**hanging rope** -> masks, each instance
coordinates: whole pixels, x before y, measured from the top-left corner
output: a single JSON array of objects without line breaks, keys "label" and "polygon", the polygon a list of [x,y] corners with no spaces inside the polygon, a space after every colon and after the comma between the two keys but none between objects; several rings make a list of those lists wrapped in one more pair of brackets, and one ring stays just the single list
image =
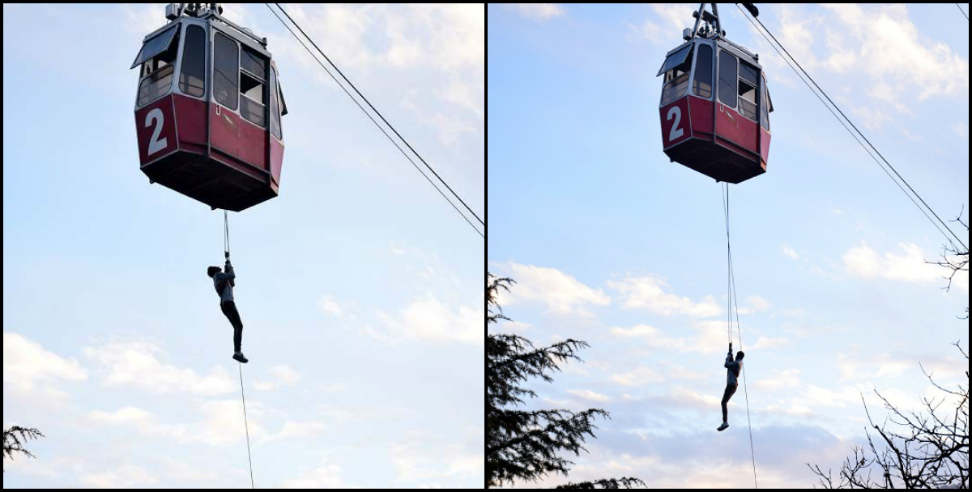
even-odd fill
[{"label": "hanging rope", "polygon": [[243,411],[245,427],[246,431],[247,445],[249,468],[250,475],[251,481],[251,488],[255,488],[253,477],[252,462],[250,447],[250,440],[248,430],[248,423],[246,413],[245,398],[245,394],[243,390],[242,367],[242,363],[238,364],[239,368],[240,379],[241,387],[241,395],[243,403]]},{"label": "hanging rope", "polygon": [[[723,188],[723,208],[725,217],[727,244],[727,262],[728,266],[727,270],[728,306],[729,312],[727,318],[727,324],[730,346],[732,341],[732,327],[731,329],[733,310],[735,314],[739,345],[739,350],[743,352],[743,345],[739,317],[733,267],[732,263],[729,220],[729,198],[728,183],[724,183]],[[752,433],[748,394],[748,389],[746,384],[745,367],[743,363],[742,372],[746,405],[747,420],[754,480],[754,487],[758,489],[754,447]]]},{"label": "hanging rope", "polygon": [[[242,374],[242,363],[239,363],[239,374],[241,389],[241,396],[243,407],[243,412],[246,436],[249,469],[251,481],[251,488],[255,488],[253,476],[251,451],[250,444],[250,439],[248,429],[248,421],[246,412],[245,395]],[[224,208],[224,252],[227,260],[229,256],[230,246],[228,222],[228,215],[226,210]]]},{"label": "hanging rope", "polygon": [[727,184],[723,186],[722,204],[724,212],[727,243],[727,263],[729,267],[727,278],[727,290],[728,294],[727,303],[727,335],[730,346],[732,342],[732,332],[731,323],[732,313],[733,291],[731,281],[732,277],[731,266],[731,253],[729,229],[728,198]]},{"label": "hanging rope", "polygon": [[229,248],[229,238],[228,217],[227,212],[224,208],[224,251],[226,256],[228,257],[230,249]]}]

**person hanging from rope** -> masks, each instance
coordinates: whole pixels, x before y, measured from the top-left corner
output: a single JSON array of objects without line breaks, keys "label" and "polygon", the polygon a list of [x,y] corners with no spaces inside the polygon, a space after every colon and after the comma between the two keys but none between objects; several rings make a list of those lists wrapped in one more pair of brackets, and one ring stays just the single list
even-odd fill
[{"label": "person hanging from rope", "polygon": [[233,342],[234,344],[234,353],[232,358],[242,363],[247,363],[248,360],[241,351],[242,328],[243,326],[233,298],[233,288],[235,285],[235,274],[229,258],[229,252],[225,251],[225,272],[221,271],[220,267],[216,266],[211,266],[207,268],[207,275],[213,279],[215,289],[220,298],[220,308],[231,324],[234,330]]},{"label": "person hanging from rope", "polygon": [[737,379],[741,371],[744,354],[741,350],[737,353],[734,361],[732,354],[732,343],[730,342],[728,351],[724,366],[727,370],[727,382],[723,397],[721,401],[721,405],[723,421],[717,430],[722,431],[728,427],[727,416],[727,403],[736,391],[738,386]]}]

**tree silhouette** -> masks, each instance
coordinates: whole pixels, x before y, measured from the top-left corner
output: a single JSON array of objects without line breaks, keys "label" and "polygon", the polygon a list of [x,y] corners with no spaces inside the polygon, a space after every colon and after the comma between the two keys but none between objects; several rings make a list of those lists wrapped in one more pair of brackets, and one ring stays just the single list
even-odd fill
[{"label": "tree silhouette", "polygon": [[[889,414],[880,426],[875,424],[865,402],[865,408],[870,428],[877,432],[878,440],[867,430],[867,447],[855,446],[842,465],[836,485],[829,469],[826,473],[817,465],[806,464],[825,488],[969,488],[969,418],[968,355],[956,342],[955,345],[966,360],[966,385],[951,389],[940,386],[922,366],[922,371],[936,389],[944,393],[940,399],[922,398],[923,408],[921,412],[903,412],[875,390]],[[950,398],[953,403],[947,411],[939,410]]]},{"label": "tree silhouette", "polygon": [[[525,404],[524,399],[536,397],[537,393],[521,386],[528,378],[539,377],[548,382],[553,380],[550,373],[560,370],[560,364],[572,359],[580,361],[575,352],[589,345],[581,340],[568,339],[546,347],[537,348],[526,338],[510,334],[487,334],[486,351],[487,362],[486,433],[486,474],[488,487],[512,484],[517,480],[536,480],[551,472],[558,472],[566,475],[572,462],[558,455],[565,450],[578,456],[587,437],[595,437],[593,419],[597,417],[610,417],[606,410],[594,408],[576,412],[563,409],[521,410],[512,407]],[[488,326],[503,320],[509,321],[496,301],[500,289],[509,290],[509,285],[516,282],[509,278],[498,278],[488,274],[486,290]],[[557,488],[628,488],[645,484],[637,478],[623,477],[619,479],[602,479],[591,482],[569,483]]]},{"label": "tree silhouette", "polygon": [[[950,271],[947,280],[947,284],[944,290],[949,291],[955,276],[961,272],[969,272],[968,267],[969,253],[967,248],[961,249],[952,242],[943,246],[943,251],[940,259],[929,261],[926,263],[936,264]],[[957,218],[951,221],[956,222],[969,231],[968,223],[964,222],[961,217],[964,210],[964,205]],[[960,318],[967,319],[969,315],[968,305],[965,310],[965,314]]]},{"label": "tree silhouette", "polygon": [[[825,488],[969,488],[969,386],[968,353],[955,341],[956,347],[966,360],[965,369],[966,385],[951,389],[940,386],[919,362],[924,374],[934,387],[942,393],[940,398],[933,399],[922,397],[923,409],[919,412],[904,412],[891,403],[875,389],[876,394],[889,414],[880,426],[875,424],[866,403],[864,405],[869,424],[867,432],[867,447],[855,446],[842,465],[835,484],[830,470],[824,472],[819,465],[806,464]],[[968,271],[968,250],[950,244],[945,246],[941,259],[927,262],[939,265],[950,271],[945,289],[949,290],[956,274]],[[968,231],[968,223],[961,221],[961,212],[955,220]],[[951,399],[950,410],[946,412],[939,409]],[[961,319],[968,319],[968,307]],[[878,439],[873,436],[869,429],[876,431]]]},{"label": "tree silhouette", "polygon": [[26,428],[14,425],[8,429],[3,430],[3,459],[13,459],[16,451],[31,457],[36,457],[22,446],[27,440],[45,436],[37,428]]}]

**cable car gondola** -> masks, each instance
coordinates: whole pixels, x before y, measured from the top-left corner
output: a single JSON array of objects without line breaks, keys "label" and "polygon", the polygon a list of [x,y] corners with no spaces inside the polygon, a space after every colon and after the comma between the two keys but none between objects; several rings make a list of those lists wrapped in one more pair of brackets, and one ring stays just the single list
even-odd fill
[{"label": "cable car gondola", "polygon": [[[720,181],[739,183],[765,172],[770,144],[769,112],[773,111],[764,73],[758,62],[758,55],[728,40],[720,27],[716,4],[712,3],[712,14],[705,10],[703,2],[693,16],[696,20],[693,29],[683,31],[684,43],[668,52],[664,62],[656,76],[665,75],[659,108],[664,151],[670,159]],[[754,13],[756,7],[745,5]],[[700,20],[705,25],[699,28]]]},{"label": "cable car gondola", "polygon": [[215,208],[239,211],[278,196],[283,155],[281,116],[287,114],[276,65],[266,47],[266,40],[221,16],[222,8],[215,4],[188,3],[166,5],[167,24],[146,36],[131,68],[140,67],[135,113],[141,170],[149,179]]}]

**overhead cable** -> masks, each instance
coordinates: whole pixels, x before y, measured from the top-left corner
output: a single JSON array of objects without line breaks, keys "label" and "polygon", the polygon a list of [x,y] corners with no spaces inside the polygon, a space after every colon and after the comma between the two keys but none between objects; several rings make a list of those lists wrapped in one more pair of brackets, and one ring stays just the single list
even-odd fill
[{"label": "overhead cable", "polygon": [[[481,226],[485,227],[485,223],[436,171],[421,156],[381,113],[344,74],[337,66],[318,46],[314,41],[279,4],[275,3],[277,7],[328,63],[378,117],[419,160],[451,194],[475,219]],[[345,93],[412,165],[419,172],[480,236],[485,237],[483,232],[475,225],[470,220],[419,166],[412,158],[375,119],[321,61],[314,54],[303,41],[277,13],[271,8],[269,4],[265,4],[274,15]]]},{"label": "overhead cable", "polygon": [[[758,18],[750,19],[741,8],[737,7],[749,21],[753,25],[755,30],[762,36],[797,74],[800,79],[806,84],[811,91],[831,113],[865,150],[882,168],[885,172],[909,198],[923,214],[945,237],[947,241],[957,248],[952,238],[967,250],[967,246],[965,244],[914,189],[907,181],[867,138],[840,108],[795,59],[789,52]],[[800,74],[801,72],[829,103],[829,105],[823,101],[820,97]],[[756,26],[753,22],[754,19],[772,39],[772,42]],[[844,120],[853,128],[854,133],[844,124]],[[831,105],[842,117],[838,117],[830,107]],[[799,72],[791,65],[790,60],[799,68]],[[902,183],[910,192],[906,191],[902,186]],[[874,155],[875,154],[880,158],[879,162]],[[893,172],[894,176],[889,173],[887,169]],[[861,137],[858,139],[854,132]],[[927,214],[934,216],[934,219]],[[783,53],[779,52],[782,48]],[[862,138],[864,142],[860,142]]]}]

